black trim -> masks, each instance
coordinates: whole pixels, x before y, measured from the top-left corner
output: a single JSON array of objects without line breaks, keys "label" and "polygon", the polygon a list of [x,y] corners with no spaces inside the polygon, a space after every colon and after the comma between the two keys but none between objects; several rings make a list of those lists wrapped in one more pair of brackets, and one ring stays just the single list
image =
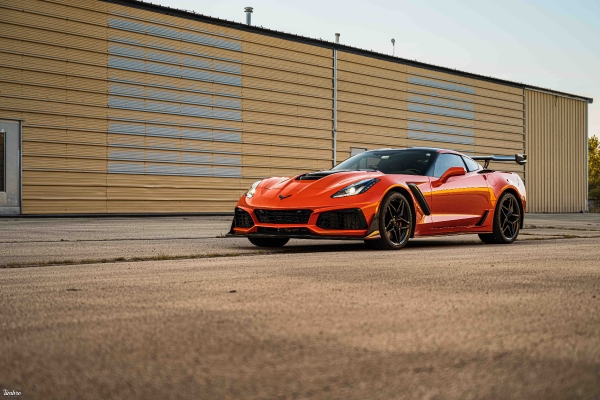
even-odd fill
[{"label": "black trim", "polygon": [[475,226],[479,227],[483,225],[489,213],[489,210],[486,210],[483,215],[479,222],[475,225]]},{"label": "black trim", "polygon": [[246,237],[269,238],[283,238],[281,237],[290,238],[306,239],[331,240],[364,240],[363,236],[358,237],[354,236],[337,236],[315,235],[314,234],[308,235],[280,234],[259,234],[255,233],[247,234],[233,234],[229,233],[224,236],[229,237]]},{"label": "black trim", "polygon": [[366,237],[367,237],[371,234],[376,231],[379,231],[379,213],[377,212],[374,216],[368,230]]},{"label": "black trim", "polygon": [[593,98],[587,97],[521,83],[477,74],[469,72],[456,70],[451,68],[434,65],[375,52],[341,44],[331,42],[320,39],[316,39],[256,26],[248,25],[241,23],[160,5],[148,3],[137,0],[101,0],[105,2],[122,5],[134,8],[162,13],[168,15],[199,21],[250,32],[312,45],[324,48],[342,50],[351,53],[393,62],[400,64],[414,66],[434,71],[449,73],[453,75],[476,79],[489,82],[497,83],[522,89],[535,89],[553,94],[558,94],[593,103]]},{"label": "black trim", "polygon": [[413,183],[409,183],[408,186],[411,191],[413,195],[416,199],[424,213],[429,216],[431,213],[429,206],[424,196],[416,184]]}]

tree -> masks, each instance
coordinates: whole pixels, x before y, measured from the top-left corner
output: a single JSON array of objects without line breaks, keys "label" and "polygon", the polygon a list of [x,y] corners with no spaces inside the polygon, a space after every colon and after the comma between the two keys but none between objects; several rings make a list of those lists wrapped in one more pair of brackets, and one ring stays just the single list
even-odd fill
[{"label": "tree", "polygon": [[588,160],[589,182],[589,198],[600,200],[600,141],[597,136],[593,136],[588,139]]}]

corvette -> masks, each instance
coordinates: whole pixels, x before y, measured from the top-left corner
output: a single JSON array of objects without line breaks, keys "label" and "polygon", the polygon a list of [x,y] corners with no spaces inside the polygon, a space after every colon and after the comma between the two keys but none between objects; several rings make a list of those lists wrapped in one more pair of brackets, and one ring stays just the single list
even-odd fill
[{"label": "corvette", "polygon": [[[526,203],[525,185],[517,173],[488,170],[490,161],[513,162],[523,165],[526,161],[526,155],[470,157],[452,150],[414,147],[406,149],[382,149],[363,152],[346,160],[329,170],[307,173],[292,177],[274,177],[255,182],[237,204],[229,236],[246,236],[253,245],[264,247],[282,247],[292,238],[359,239],[374,249],[391,250],[403,248],[411,237],[456,234],[478,234],[482,241],[489,244],[508,244],[515,241],[522,227]],[[483,167],[477,161],[484,161]]]}]

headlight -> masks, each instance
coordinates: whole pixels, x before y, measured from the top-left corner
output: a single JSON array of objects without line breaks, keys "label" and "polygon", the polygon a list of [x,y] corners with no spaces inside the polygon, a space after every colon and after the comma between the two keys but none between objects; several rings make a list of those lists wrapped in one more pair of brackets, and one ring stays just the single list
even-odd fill
[{"label": "headlight", "polygon": [[246,196],[248,198],[252,198],[254,195],[257,187],[262,181],[263,180],[259,180],[252,184],[251,188],[247,191]]},{"label": "headlight", "polygon": [[372,177],[372,179],[368,179],[362,180],[346,187],[342,189],[330,197],[335,198],[344,197],[357,195],[365,192],[371,188],[375,184],[380,180]]}]

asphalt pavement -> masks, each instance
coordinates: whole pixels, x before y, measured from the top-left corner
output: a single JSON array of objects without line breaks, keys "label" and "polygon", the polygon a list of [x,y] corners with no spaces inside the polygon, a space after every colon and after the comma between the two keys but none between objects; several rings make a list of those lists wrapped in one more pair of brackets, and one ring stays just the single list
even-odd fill
[{"label": "asphalt pavement", "polygon": [[0,369],[0,389],[16,390],[23,399],[159,399],[320,398],[360,399],[383,398],[432,399],[600,399],[600,214],[529,215],[518,242],[507,246],[482,244],[475,235],[415,239],[399,252],[366,250],[362,242],[292,241],[281,250],[260,250],[243,239],[223,238],[231,219],[224,217],[0,219]]}]

